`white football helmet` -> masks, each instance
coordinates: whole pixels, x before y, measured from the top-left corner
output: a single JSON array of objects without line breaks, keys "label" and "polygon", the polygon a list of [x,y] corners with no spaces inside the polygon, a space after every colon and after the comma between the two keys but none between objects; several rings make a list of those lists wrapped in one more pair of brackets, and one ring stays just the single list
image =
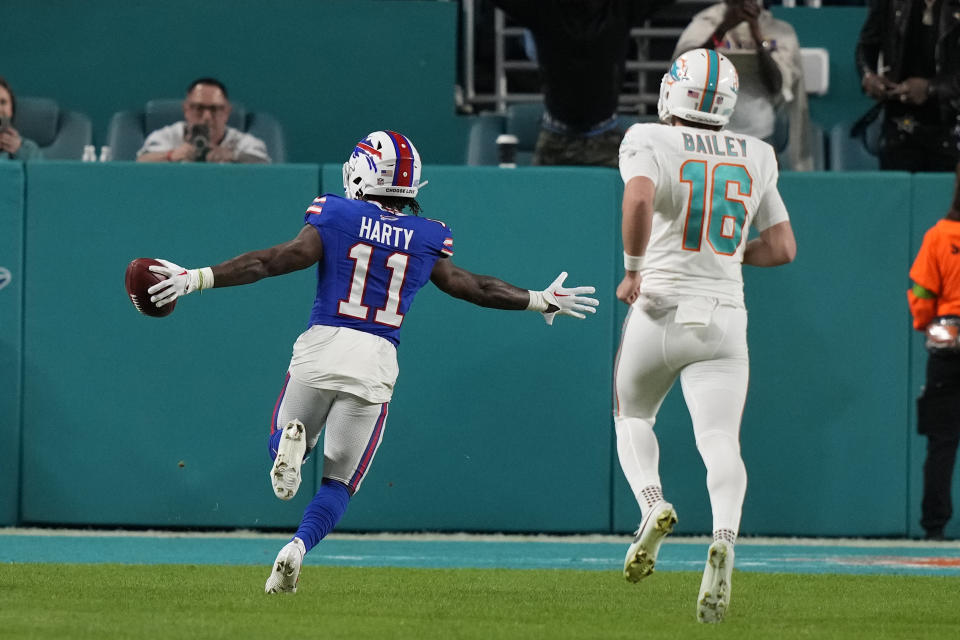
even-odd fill
[{"label": "white football helmet", "polygon": [[394,196],[408,198],[415,198],[420,188],[421,164],[420,156],[410,140],[403,135],[392,131],[381,130],[373,132],[357,143],[349,160],[343,164],[343,181],[346,197],[350,199],[361,199],[366,195]]},{"label": "white football helmet", "polygon": [[697,123],[723,126],[727,124],[735,106],[739,89],[739,81],[736,69],[727,57],[711,49],[700,48],[689,51],[679,56],[674,62],[669,72],[663,76],[658,104],[658,113],[661,121],[669,123],[671,115]]}]

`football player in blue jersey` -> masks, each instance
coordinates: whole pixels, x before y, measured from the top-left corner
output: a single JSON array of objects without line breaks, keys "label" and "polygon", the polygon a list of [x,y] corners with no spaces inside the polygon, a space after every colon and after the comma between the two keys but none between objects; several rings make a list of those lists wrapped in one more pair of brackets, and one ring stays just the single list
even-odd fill
[{"label": "football player in blue jersey", "polygon": [[303,457],[315,447],[324,428],[322,485],[305,512],[295,536],[279,553],[265,587],[267,593],[296,592],[303,556],[335,527],[368,471],[380,444],[398,371],[396,351],[401,324],[417,292],[430,281],[447,294],[487,308],[539,311],[550,325],[557,314],[582,318],[598,304],[592,286],[564,288],[565,272],[542,291],[523,290],[494,277],[475,274],[452,264],[453,240],[450,229],[441,222],[417,216],[420,208],[415,198],[422,184],[420,156],[409,139],[394,131],[375,131],[357,143],[342,172],[346,198],[328,194],[315,199],[306,212],[304,226],[293,240],[267,249],[249,252],[212,267],[185,269],[165,260],[150,269],[167,278],[148,290],[158,308],[196,290],[245,284],[318,265],[317,289],[308,328],[295,342],[287,378],[274,411],[269,446],[274,462],[269,475],[276,496],[286,501],[294,497],[300,485]]}]

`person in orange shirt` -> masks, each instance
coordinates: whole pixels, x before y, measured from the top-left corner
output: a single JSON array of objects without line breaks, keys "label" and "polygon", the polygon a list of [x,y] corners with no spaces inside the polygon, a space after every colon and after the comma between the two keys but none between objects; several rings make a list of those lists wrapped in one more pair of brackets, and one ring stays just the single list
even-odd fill
[{"label": "person in orange shirt", "polygon": [[928,356],[925,387],[917,401],[918,432],[928,438],[924,475],[921,524],[925,530],[927,539],[944,540],[944,528],[952,514],[951,483],[960,436],[960,165],[957,165],[953,203],[945,216],[926,232],[923,242],[909,274],[914,284],[907,294],[915,330],[926,332]]}]

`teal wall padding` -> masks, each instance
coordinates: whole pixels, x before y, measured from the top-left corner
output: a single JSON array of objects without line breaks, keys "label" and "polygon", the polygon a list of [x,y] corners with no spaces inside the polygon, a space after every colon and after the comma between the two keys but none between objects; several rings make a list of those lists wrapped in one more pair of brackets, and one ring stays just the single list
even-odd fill
[{"label": "teal wall padding", "polygon": [[22,519],[29,522],[171,526],[288,526],[296,523],[313,489],[308,481],[294,508],[275,499],[268,483],[267,435],[273,406],[282,386],[293,340],[306,327],[314,283],[309,270],[244,287],[200,293],[179,301],[174,314],[161,320],[139,315],[126,296],[122,280],[128,260],[139,257],[163,257],[192,268],[216,263],[246,250],[266,247],[295,237],[303,223],[303,212],[315,196],[319,168],[315,165],[265,167],[55,163],[28,165],[27,270],[31,282],[25,296],[25,352],[23,462],[29,474],[22,493]]},{"label": "teal wall padding", "polygon": [[162,3],[122,0],[36,2],[17,0],[4,4],[0,58],[4,63],[3,73],[18,94],[50,97],[93,118],[95,143],[103,145],[110,117],[117,111],[140,109],[151,98],[181,98],[188,83],[202,76],[216,76],[227,85],[232,99],[243,104],[249,112],[263,111],[276,117],[285,130],[289,162],[342,162],[343,151],[372,130],[389,128],[401,131],[416,140],[423,157],[437,163],[462,161],[467,126],[455,115],[454,92],[457,58],[457,3],[424,1],[314,0],[232,0],[226,3],[171,0]]},{"label": "teal wall padding", "polygon": [[0,161],[0,268],[4,268],[0,280],[0,525],[13,525],[18,521],[19,498],[21,410],[22,323],[23,269],[23,219],[24,175],[22,163]]},{"label": "teal wall padding", "polygon": [[[23,379],[3,368],[3,523],[180,527],[293,527],[320,478],[319,456],[307,463],[304,486],[292,504],[275,500],[269,487],[266,433],[294,340],[305,326],[315,284],[312,269],[244,287],[192,294],[165,320],[137,315],[121,288],[122,271],[134,256],[165,257],[190,268],[291,239],[302,225],[302,211],[318,191],[341,192],[339,164],[259,167],[52,163],[0,166],[0,263],[24,247],[23,275],[0,293],[4,354],[11,352],[7,324],[23,325]],[[622,186],[617,172],[602,169],[530,168],[511,170],[427,165],[420,199],[426,216],[444,220],[453,230],[457,265],[529,288],[543,288],[563,269],[571,284],[595,284],[601,310],[585,321],[561,318],[548,328],[537,314],[484,310],[425,287],[405,322],[399,352],[401,372],[385,435],[375,462],[342,523],[342,530],[441,530],[627,533],[640,517],[616,459],[611,418],[611,369],[625,307],[613,297],[620,276],[619,203]],[[744,268],[752,364],[742,438],[749,479],[742,532],[755,535],[918,536],[920,473],[925,440],[915,435],[914,399],[923,380],[922,336],[911,332],[905,297],[908,269],[924,232],[947,209],[952,175],[854,174],[785,174],[779,183],[799,241],[797,262],[777,269]],[[707,533],[711,527],[704,471],[679,389],[673,390],[658,418],[664,488],[680,513],[679,534]],[[9,305],[24,281],[22,319]]]}]

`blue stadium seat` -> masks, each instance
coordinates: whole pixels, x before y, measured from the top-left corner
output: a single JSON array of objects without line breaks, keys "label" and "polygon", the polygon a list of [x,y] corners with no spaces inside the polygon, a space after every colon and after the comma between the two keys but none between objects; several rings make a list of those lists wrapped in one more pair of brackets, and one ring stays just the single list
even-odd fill
[{"label": "blue stadium seat", "polygon": [[92,143],[92,126],[90,118],[80,112],[64,110],[52,99],[36,97],[18,97],[13,125],[22,136],[36,142],[46,159],[63,160],[81,160],[84,146]]},{"label": "blue stadium seat", "polygon": [[[183,119],[182,99],[158,99],[149,101],[143,110],[117,112],[111,119],[107,134],[107,143],[111,148],[115,160],[135,161],[137,151],[141,148],[146,137],[149,133]],[[263,113],[247,112],[243,105],[233,102],[228,126],[253,135],[264,141],[271,159],[275,163],[287,162],[283,130],[279,123],[273,116]]]},{"label": "blue stadium seat", "polygon": [[531,165],[539,134],[544,111],[544,104],[539,103],[525,103],[512,105],[507,108],[505,122],[505,132],[517,136],[518,140],[516,158],[517,166]]},{"label": "blue stadium seat", "polygon": [[491,112],[486,112],[470,118],[471,122],[468,132],[465,163],[469,165],[498,165],[498,156],[496,142],[496,137],[505,132],[505,119],[503,115]]},{"label": "blue stadium seat", "polygon": [[[827,169],[826,145],[826,134],[822,126],[816,123],[811,121],[809,126],[810,144],[811,153],[813,160],[813,171],[823,171]],[[793,169],[790,157],[791,148],[787,142],[783,147],[777,149],[775,143],[774,145],[781,171],[789,171]]]},{"label": "blue stadium seat", "polygon": [[869,148],[864,146],[864,141],[859,138],[850,137],[851,123],[847,122],[838,123],[831,128],[829,136],[830,169],[838,171],[870,171],[879,170],[879,159],[868,149],[876,149],[879,139],[881,119],[879,118],[868,126],[864,137]]}]

